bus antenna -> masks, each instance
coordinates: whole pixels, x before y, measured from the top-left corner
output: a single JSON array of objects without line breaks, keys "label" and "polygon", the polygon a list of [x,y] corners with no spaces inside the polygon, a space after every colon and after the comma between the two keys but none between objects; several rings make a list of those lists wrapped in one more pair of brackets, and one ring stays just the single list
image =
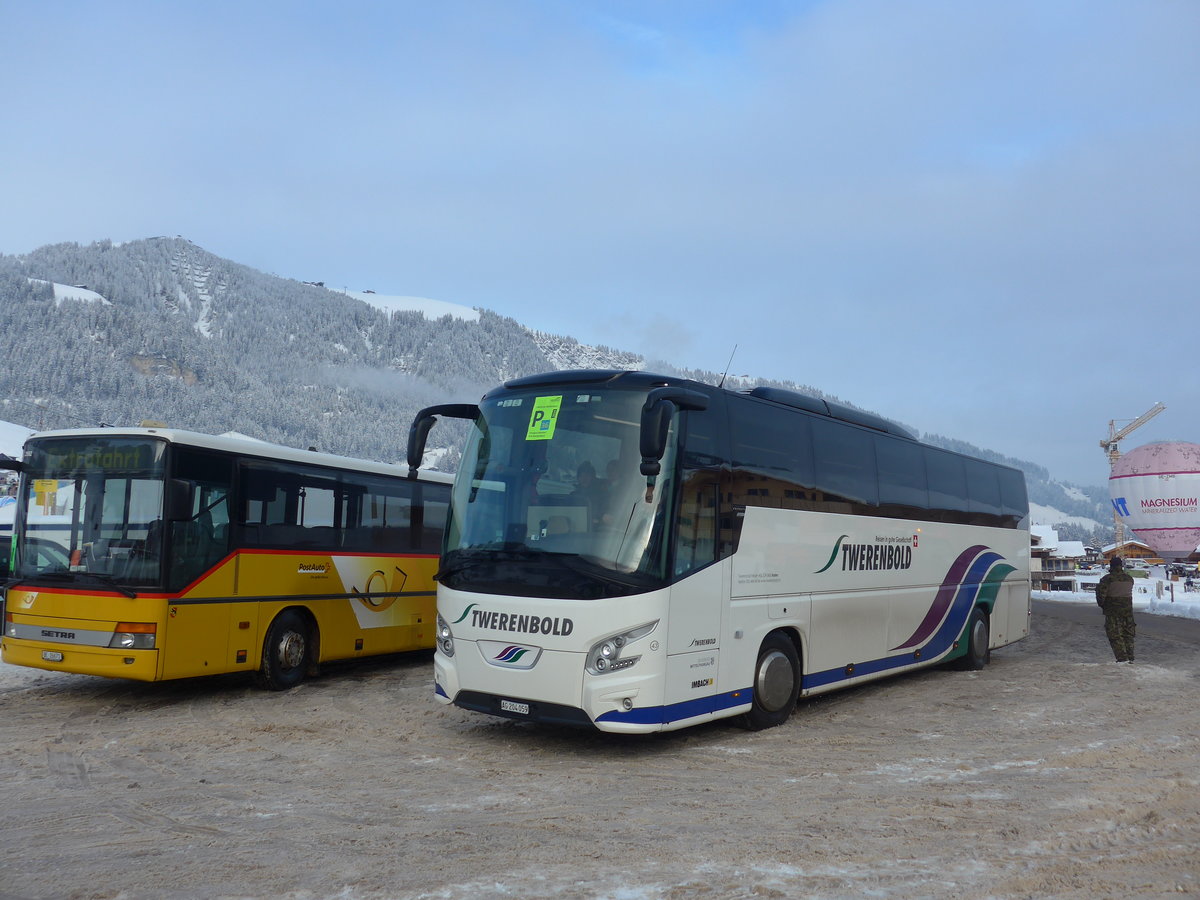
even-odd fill
[{"label": "bus antenna", "polygon": [[717,388],[722,388],[728,374],[732,361],[737,349],[738,345],[735,343],[734,347],[727,362],[724,372],[723,372]]}]

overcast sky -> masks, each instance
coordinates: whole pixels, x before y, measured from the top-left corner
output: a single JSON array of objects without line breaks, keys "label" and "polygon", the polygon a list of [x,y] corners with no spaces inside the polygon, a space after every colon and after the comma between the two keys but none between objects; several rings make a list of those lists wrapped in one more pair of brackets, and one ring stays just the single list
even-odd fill
[{"label": "overcast sky", "polygon": [[20,254],[47,243],[183,235],[211,252],[277,275],[488,308],[534,328],[720,372],[737,344],[733,373],[796,380],[903,422],[1043,464],[1063,480],[1100,485],[1108,473],[1099,445],[1111,419],[1133,419],[1161,399],[1168,409],[1127,441],[1200,440],[1200,9],[1197,0],[928,0],[775,0],[771,2],[532,0],[381,2],[83,2],[0,0],[0,253]]}]

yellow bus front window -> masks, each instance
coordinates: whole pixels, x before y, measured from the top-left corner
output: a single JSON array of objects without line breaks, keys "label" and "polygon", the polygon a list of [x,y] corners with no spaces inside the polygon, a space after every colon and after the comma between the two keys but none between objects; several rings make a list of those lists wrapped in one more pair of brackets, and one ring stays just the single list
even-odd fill
[{"label": "yellow bus front window", "polygon": [[16,576],[25,578],[66,573],[83,573],[111,579],[123,585],[144,586],[160,582],[165,443],[148,439],[88,437],[84,438],[49,438],[31,442],[27,451],[27,487],[16,553]]}]

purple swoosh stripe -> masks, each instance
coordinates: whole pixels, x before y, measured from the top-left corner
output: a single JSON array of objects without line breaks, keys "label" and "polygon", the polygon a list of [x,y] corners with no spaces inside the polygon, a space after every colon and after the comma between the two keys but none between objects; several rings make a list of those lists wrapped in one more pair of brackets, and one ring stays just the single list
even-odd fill
[{"label": "purple swoosh stripe", "polygon": [[907,649],[924,642],[935,630],[951,604],[964,574],[975,557],[982,551],[988,549],[983,545],[975,545],[962,552],[952,565],[938,590],[935,600],[921,623],[908,640],[891,650]]}]

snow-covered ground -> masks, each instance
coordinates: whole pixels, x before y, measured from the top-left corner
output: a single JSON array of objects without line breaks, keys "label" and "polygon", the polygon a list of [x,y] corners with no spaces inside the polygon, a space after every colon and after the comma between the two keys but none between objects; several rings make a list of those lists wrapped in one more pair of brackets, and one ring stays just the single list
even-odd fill
[{"label": "snow-covered ground", "polygon": [[[1196,578],[1197,588],[1186,592],[1184,580],[1171,581],[1166,577],[1165,566],[1156,566],[1151,569],[1149,578],[1135,578],[1134,605],[1135,612],[1200,619],[1200,578]],[[1076,591],[1033,591],[1034,599],[1071,603],[1095,604],[1095,586],[1106,571],[1104,569],[1077,573],[1075,577]]]}]

